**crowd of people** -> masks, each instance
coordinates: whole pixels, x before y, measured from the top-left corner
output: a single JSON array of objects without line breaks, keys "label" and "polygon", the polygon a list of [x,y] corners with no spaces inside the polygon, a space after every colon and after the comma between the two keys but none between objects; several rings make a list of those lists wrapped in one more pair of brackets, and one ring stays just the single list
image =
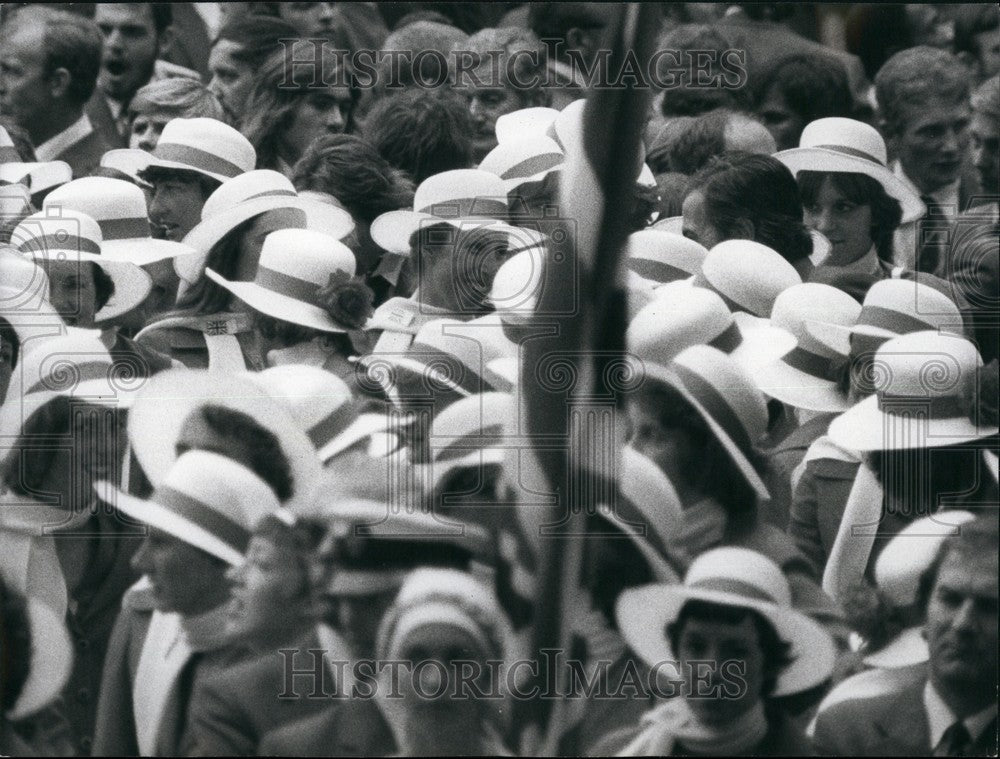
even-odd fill
[{"label": "crowd of people", "polygon": [[[16,756],[717,755],[998,755],[998,355],[1000,351],[1000,11],[996,4],[655,4],[655,60],[628,81],[650,107],[637,133],[643,157],[617,197],[589,198],[588,157],[618,155],[619,144],[599,144],[601,72],[626,8],[603,3],[2,3],[0,18],[0,754]],[[610,344],[627,371],[602,385],[613,419],[598,453],[580,443],[596,402],[558,346],[583,354]],[[570,214],[590,203],[628,232],[613,250],[589,250],[592,220]],[[541,422],[553,400],[583,404],[560,433]],[[556,540],[550,520],[562,507],[580,530]],[[573,319],[601,325],[601,346],[581,343]],[[594,255],[620,274],[592,289]]]}]

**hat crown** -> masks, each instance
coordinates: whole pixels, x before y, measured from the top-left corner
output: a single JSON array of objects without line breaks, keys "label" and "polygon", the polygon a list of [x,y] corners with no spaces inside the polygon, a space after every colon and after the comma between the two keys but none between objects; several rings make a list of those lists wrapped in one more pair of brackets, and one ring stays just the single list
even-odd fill
[{"label": "hat crown", "polygon": [[[168,159],[191,164],[194,169],[202,170],[199,160],[199,154],[220,159],[233,166],[232,176],[255,169],[256,162],[256,151],[251,143],[236,129],[216,119],[201,117],[195,118],[174,118],[165,125],[153,155],[170,154]],[[193,149],[183,161],[185,153],[173,150],[174,146]]]},{"label": "hat crown", "polygon": [[963,397],[974,385],[982,360],[975,345],[965,337],[932,331],[921,331],[896,337],[883,344],[876,353],[872,371],[879,398],[888,396],[917,401],[939,397]]},{"label": "hat crown", "polygon": [[99,223],[111,219],[140,219],[148,221],[148,217],[145,196],[139,187],[127,181],[104,177],[84,177],[69,182],[53,190],[43,201],[43,210],[58,209],[73,210],[87,214]]},{"label": "hat crown", "polygon": [[721,547],[704,552],[693,561],[684,580],[685,586],[741,593],[741,589],[746,592],[749,600],[769,601],[780,607],[791,607],[792,599],[789,584],[780,567],[764,555],[749,549],[733,547]]},{"label": "hat crown", "polygon": [[828,285],[816,283],[803,283],[791,287],[779,294],[772,309],[771,324],[789,331],[797,338],[799,347],[827,358],[837,358],[839,354],[815,338],[807,327],[813,319],[849,328],[855,324],[863,306],[842,290]]},{"label": "hat crown", "polygon": [[495,205],[500,204],[507,207],[507,193],[502,181],[496,174],[478,169],[458,169],[438,173],[427,178],[416,189],[413,206],[415,211],[435,214],[447,218],[454,217],[491,215],[496,212]]},{"label": "hat crown", "polygon": [[202,218],[206,219],[220,212],[225,211],[252,198],[271,195],[287,195],[294,198],[297,194],[295,188],[287,178],[279,172],[268,169],[261,169],[246,172],[225,181],[206,200],[202,212]]},{"label": "hat crown", "polygon": [[681,282],[677,287],[670,286],[669,297],[660,297],[662,291],[657,291],[657,296],[637,313],[629,324],[626,335],[627,348],[642,360],[665,366],[681,351],[690,346],[710,342],[727,330],[733,323],[732,315],[721,298],[709,289],[691,287]]},{"label": "hat crown", "polygon": [[804,129],[800,138],[800,148],[824,148],[842,151],[868,158],[883,165],[887,165],[887,152],[886,145],[882,137],[874,127],[856,120],[839,117],[829,117],[812,121]]},{"label": "hat crown", "polygon": [[863,306],[867,308],[874,307],[885,309],[908,316],[925,323],[928,329],[936,329],[947,327],[954,329],[961,328],[962,322],[961,312],[953,300],[932,287],[917,281],[891,278],[876,282],[869,289],[865,296]]},{"label": "hat crown", "polygon": [[709,251],[702,266],[702,274],[713,287],[728,298],[757,316],[768,317],[779,294],[788,288],[802,282],[801,278],[792,265],[778,253],[769,247],[751,240],[733,240],[722,241]]},{"label": "hat crown", "polygon": [[259,269],[267,269],[284,274],[321,286],[326,286],[334,273],[342,272],[351,277],[355,275],[356,260],[350,249],[338,240],[323,233],[305,229],[283,229],[272,232],[265,237],[260,256]]},{"label": "hat crown", "polygon": [[68,253],[71,258],[74,253],[78,256],[84,253],[99,253],[103,237],[97,221],[88,214],[68,208],[66,209],[51,209],[33,214],[22,220],[11,235],[11,243],[17,246],[21,252],[31,253],[37,257],[43,257],[51,253],[53,258],[64,259]]},{"label": "hat crown", "polygon": [[273,491],[263,480],[248,468],[225,456],[202,450],[190,450],[179,456],[163,481],[163,487],[178,491],[247,530],[253,530],[258,521],[267,514],[280,508],[280,503]]}]

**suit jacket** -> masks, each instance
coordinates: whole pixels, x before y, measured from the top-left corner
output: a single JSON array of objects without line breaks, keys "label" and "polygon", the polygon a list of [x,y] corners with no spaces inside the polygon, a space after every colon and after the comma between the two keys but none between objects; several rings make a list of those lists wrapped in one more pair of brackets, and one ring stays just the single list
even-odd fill
[{"label": "suit jacket", "polygon": [[[820,755],[857,756],[931,756],[934,748],[930,743],[928,722],[923,702],[923,690],[927,672],[922,672],[900,692],[895,691],[870,698],[847,700],[833,705],[818,715],[814,736],[814,745]],[[967,754],[971,756],[995,756],[997,749],[997,722],[995,717],[992,725],[985,730]]]},{"label": "suit jacket", "polygon": [[258,748],[258,756],[356,757],[365,756],[387,756],[397,751],[392,733],[377,704],[372,698],[339,699],[315,715],[283,726],[265,735]]},{"label": "suit jacket", "polygon": [[100,161],[105,152],[118,146],[109,144],[101,134],[95,130],[85,137],[72,145],[53,159],[64,161],[71,166],[73,179],[89,176],[100,165]]},{"label": "suit jacket", "polygon": [[[275,650],[225,668],[202,681],[192,695],[188,728],[181,749],[184,756],[249,756],[257,753],[258,745],[265,734],[290,723],[304,719],[330,706],[330,698],[310,696],[311,691],[298,690],[293,697],[280,697],[286,690],[286,669],[284,657]],[[314,630],[309,632],[299,643],[288,647],[302,652],[323,649]],[[296,664],[298,671],[308,665]]]}]

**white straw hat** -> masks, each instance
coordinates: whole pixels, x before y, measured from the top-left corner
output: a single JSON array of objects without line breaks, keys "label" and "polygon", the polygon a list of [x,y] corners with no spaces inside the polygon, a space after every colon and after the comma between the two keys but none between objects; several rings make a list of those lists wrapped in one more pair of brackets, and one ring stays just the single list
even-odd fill
[{"label": "white straw hat", "polygon": [[654,229],[646,229],[634,233],[629,236],[626,246],[629,269],[643,278],[662,284],[685,279],[697,274],[701,269],[708,252],[702,245],[681,235]]},{"label": "white straw hat", "polygon": [[101,254],[109,259],[144,266],[164,259],[193,254],[193,249],[180,243],[152,238],[144,192],[137,186],[127,181],[102,177],[86,177],[69,182],[53,191],[45,198],[43,211],[67,209],[84,213],[96,220],[102,232]]},{"label": "white straw hat", "polygon": [[341,333],[363,328],[369,314],[344,311],[343,319],[361,319],[361,324],[338,321],[329,313],[327,304],[335,295],[338,288],[349,287],[355,272],[356,260],[351,250],[338,240],[323,233],[300,229],[282,229],[269,234],[264,240],[256,273],[253,282],[230,281],[210,269],[205,272],[207,277],[231,292],[255,310],[281,320],[325,332]]},{"label": "white straw hat", "polygon": [[787,166],[794,175],[806,170],[818,172],[859,173],[875,179],[889,195],[897,199],[902,206],[904,223],[920,218],[926,211],[924,204],[888,167],[887,150],[883,138],[875,128],[862,122],[842,117],[830,117],[812,121],[803,130],[798,148],[778,152],[774,156]]},{"label": "white straw hat", "polygon": [[96,483],[94,487],[103,502],[114,505],[126,515],[165,532],[234,566],[240,565],[256,524],[266,515],[282,508],[277,497],[268,485],[251,470],[231,459],[209,451],[191,450],[180,455],[148,501],[120,491],[108,481]]},{"label": "white straw hat", "polygon": [[173,119],[166,124],[154,149],[149,167],[168,168],[195,172],[223,182],[231,178],[255,168],[257,157],[253,145],[236,129],[216,119],[198,117],[189,119],[181,118]]},{"label": "white straw hat", "polygon": [[479,165],[479,170],[491,172],[501,178],[508,194],[524,184],[542,181],[552,172],[560,169],[564,158],[562,150],[555,141],[543,135],[535,135],[501,142],[485,156]]},{"label": "white straw hat", "polygon": [[881,346],[876,353],[872,371],[876,392],[832,421],[827,435],[839,446],[856,451],[879,451],[943,447],[971,441],[997,434],[997,426],[979,424],[975,415],[979,400],[978,375],[982,360],[974,344],[963,337],[924,330],[893,338]]},{"label": "white straw hat", "polygon": [[701,270],[695,278],[694,285],[711,289],[720,294],[732,311],[742,310],[762,318],[768,318],[778,295],[788,288],[803,281],[792,265],[771,248],[751,240],[727,240],[718,244],[711,249],[706,257]]},{"label": "white straw hat", "polygon": [[11,233],[11,243],[23,254],[31,257],[38,263],[61,261],[94,262],[114,281],[115,291],[109,300],[95,315],[95,321],[106,321],[121,316],[142,304],[152,289],[152,282],[148,274],[136,265],[123,261],[111,260],[102,254],[103,237],[98,223],[87,214],[69,209],[51,209],[27,216]]},{"label": "white straw hat", "polygon": [[772,324],[786,330],[795,336],[798,346],[773,363],[759,368],[753,375],[758,387],[768,395],[794,407],[819,412],[837,412],[846,410],[850,405],[846,393],[840,389],[838,381],[848,354],[836,351],[814,338],[807,327],[811,320],[819,318],[848,328],[853,325],[862,309],[861,305],[848,294],[832,286],[815,283],[804,283],[789,288],[780,294],[774,304],[770,320]]},{"label": "white straw hat", "polygon": [[952,300],[938,290],[917,281],[900,279],[885,279],[874,283],[867,292],[859,315],[854,325],[833,324],[819,313],[806,324],[810,334],[823,344],[846,356],[850,350],[850,337],[855,334],[875,338],[887,339],[911,332],[931,330],[950,331],[960,335],[963,322],[961,312]]},{"label": "white straw hat", "polygon": [[836,648],[830,635],[816,622],[793,608],[790,586],[781,569],[771,560],[758,552],[743,548],[725,547],[707,551],[694,560],[688,571],[683,585],[650,585],[626,590],[619,598],[615,608],[618,626],[629,645],[646,663],[655,666],[663,662],[677,662],[677,652],[671,650],[666,633],[667,626],[676,620],[687,600],[695,600],[751,610],[760,614],[772,625],[780,638],[791,646],[789,664],[779,673],[773,695],[782,696],[807,690],[819,685],[831,676],[836,659]]}]

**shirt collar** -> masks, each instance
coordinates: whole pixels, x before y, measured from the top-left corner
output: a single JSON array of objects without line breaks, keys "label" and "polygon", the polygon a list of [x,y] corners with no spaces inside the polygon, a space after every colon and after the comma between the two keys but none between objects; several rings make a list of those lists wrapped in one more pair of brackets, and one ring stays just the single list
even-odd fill
[{"label": "shirt collar", "polygon": [[90,135],[94,130],[87,114],[83,113],[79,119],[66,129],[43,143],[35,149],[36,157],[39,162],[57,160],[59,156],[75,144]]},{"label": "shirt collar", "polygon": [[931,193],[922,193],[914,182],[907,176],[900,162],[896,160],[893,165],[893,173],[914,193],[921,198],[929,197],[938,205],[943,207],[949,216],[957,215],[959,207],[959,191],[961,179],[959,178]]},{"label": "shirt collar", "polygon": [[[939,745],[946,730],[957,721],[957,718],[928,678],[925,684],[923,695],[923,701],[928,723],[930,746],[932,750]],[[994,703],[986,707],[981,711],[967,717],[962,721],[974,743],[979,738],[996,716],[998,706]]]}]

